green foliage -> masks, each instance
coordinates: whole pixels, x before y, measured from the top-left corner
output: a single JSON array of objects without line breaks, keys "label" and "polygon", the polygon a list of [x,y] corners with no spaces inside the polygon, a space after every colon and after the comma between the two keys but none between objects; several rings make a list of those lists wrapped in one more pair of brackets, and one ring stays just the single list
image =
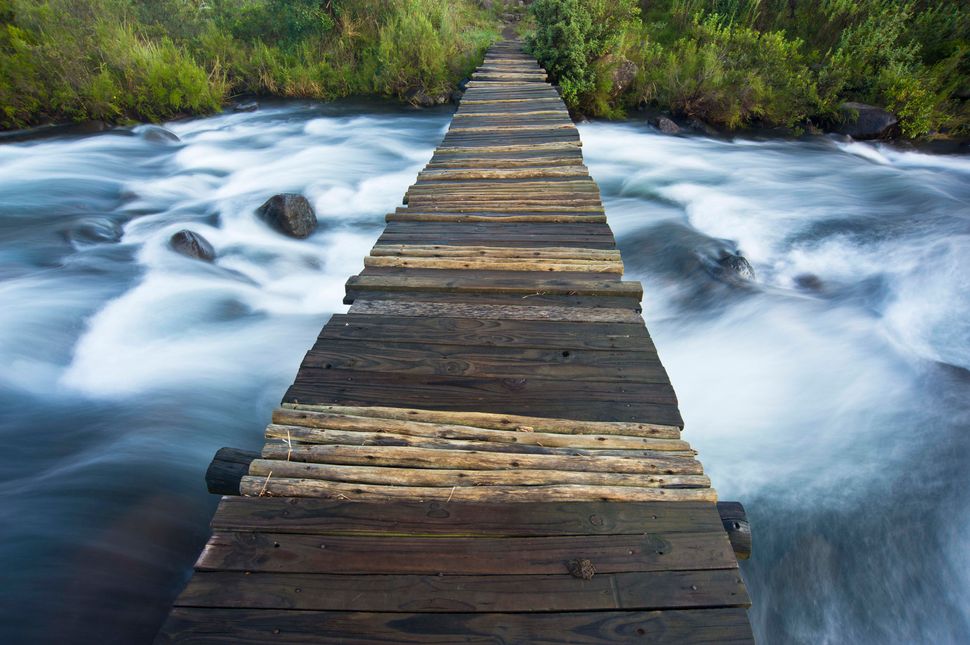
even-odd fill
[{"label": "green foliage", "polygon": [[622,41],[623,35],[630,28],[639,15],[639,8],[634,0],[535,0],[530,9],[536,23],[536,31],[527,39],[528,48],[560,86],[564,100],[570,108],[579,107],[586,97],[602,87],[601,78],[607,69],[594,63],[608,54]]},{"label": "green foliage", "polygon": [[736,127],[755,120],[792,126],[806,118],[819,102],[811,72],[801,51],[802,42],[789,40],[780,32],[763,33],[751,28],[725,22],[716,14],[691,24],[691,32],[664,49],[658,47],[651,58],[643,61],[647,71],[647,80],[640,98],[658,102],[679,113],[729,127]]},{"label": "green foliage", "polygon": [[494,35],[488,31],[467,30],[463,38],[458,36],[462,28],[471,22],[460,5],[429,0],[405,0],[394,8],[387,21],[380,29],[378,50],[379,70],[376,76],[376,89],[385,94],[401,96],[409,89],[418,88],[432,95],[444,92],[453,84],[452,79],[460,78],[470,72],[481,59],[487,46],[493,41]]},{"label": "green foliage", "polygon": [[[536,26],[532,40],[537,55],[560,80],[571,107],[593,115],[614,116],[627,106],[641,102],[731,128],[753,123],[794,126],[806,120],[833,121],[842,102],[851,100],[881,105],[899,115],[904,134],[918,137],[935,131],[970,134],[970,7],[964,0],[644,0],[641,18],[634,12],[615,22],[596,18],[594,0],[537,0],[533,10]],[[637,81],[622,93],[610,84],[611,63],[626,59],[638,65]]]},{"label": "green foliage", "polygon": [[330,99],[355,94],[401,95],[411,87],[433,94],[446,92],[479,63],[486,47],[498,37],[494,16],[470,0],[0,0],[0,128],[16,128],[52,120],[93,118],[114,121],[130,119],[157,120],[213,111],[232,93],[250,93]]}]

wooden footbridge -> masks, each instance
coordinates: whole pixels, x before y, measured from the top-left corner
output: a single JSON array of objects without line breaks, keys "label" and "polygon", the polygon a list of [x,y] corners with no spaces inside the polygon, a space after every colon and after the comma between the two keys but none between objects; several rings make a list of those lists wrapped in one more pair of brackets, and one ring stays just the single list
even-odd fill
[{"label": "wooden footbridge", "polygon": [[212,535],[157,639],[158,643],[598,643],[607,642],[698,643],[752,642],[746,591],[735,559],[751,547],[741,505],[716,503],[716,495],[681,431],[682,422],[673,389],[640,316],[641,284],[622,280],[623,266],[596,187],[583,164],[579,135],[554,87],[516,40],[493,45],[470,83],[448,133],[365,261],[365,269],[346,283],[348,311],[327,322],[268,428],[260,456],[223,448],[207,473],[210,490],[225,494],[212,523]]}]

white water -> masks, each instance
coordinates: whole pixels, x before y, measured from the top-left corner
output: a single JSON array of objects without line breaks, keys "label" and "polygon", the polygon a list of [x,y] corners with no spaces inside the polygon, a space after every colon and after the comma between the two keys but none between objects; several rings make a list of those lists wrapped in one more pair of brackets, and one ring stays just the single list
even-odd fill
[{"label": "white water", "polygon": [[[342,310],[343,280],[360,269],[362,258],[443,133],[450,114],[382,110],[368,105],[288,105],[167,125],[182,141],[168,141],[156,128],[0,146],[0,417],[0,434],[8,451],[0,471],[5,496],[0,506],[0,642],[133,642],[149,641],[205,538],[214,500],[205,493],[202,473],[214,450],[224,445],[255,449],[268,416],[329,313]],[[970,160],[825,139],[801,142],[718,141],[695,137],[665,137],[639,125],[591,124],[581,127],[587,161],[600,185],[630,273],[645,282],[645,316],[679,395],[687,429],[722,497],[744,501],[754,525],[756,555],[742,568],[755,604],[750,614],[762,643],[960,643],[970,634],[968,435],[970,427]],[[270,231],[253,210],[272,193],[302,190],[316,206],[322,226],[308,241],[294,241]],[[219,258],[210,266],[170,251],[167,238],[186,227],[212,241]],[[714,271],[719,253],[741,250],[756,270],[754,282],[725,280]]]},{"label": "white water", "polygon": [[[970,640],[970,503],[968,470],[970,411],[970,159],[900,152],[885,146],[820,139],[810,142],[734,142],[659,136],[644,127],[596,124],[581,128],[587,162],[600,185],[628,267],[645,283],[644,314],[678,393],[689,438],[697,449],[722,498],[743,500],[754,526],[754,558],[742,568],[754,601],[751,616],[761,643],[959,643]],[[742,252],[756,271],[755,283],[721,282],[708,271],[722,249]]]}]

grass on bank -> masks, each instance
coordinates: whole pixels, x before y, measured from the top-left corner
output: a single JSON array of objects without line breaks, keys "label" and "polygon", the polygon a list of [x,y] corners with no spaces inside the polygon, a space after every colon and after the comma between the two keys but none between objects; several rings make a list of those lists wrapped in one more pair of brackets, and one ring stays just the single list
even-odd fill
[{"label": "grass on bank", "polygon": [[[631,107],[644,104],[731,129],[753,124],[799,127],[809,119],[819,124],[839,119],[838,106],[845,101],[859,101],[885,107],[899,116],[904,135],[913,137],[939,133],[957,136],[970,136],[970,5],[960,0],[642,0],[536,0],[530,9],[536,25],[529,41],[534,53],[556,78],[571,109],[590,115],[616,117]],[[636,65],[636,75],[624,89],[614,81],[618,69],[628,61]]]},{"label": "grass on bank", "polygon": [[215,111],[232,95],[244,93],[325,99],[357,95],[403,96],[411,89],[433,96],[447,92],[476,67],[488,45],[498,38],[496,15],[470,0],[0,0],[0,128],[17,128],[53,121],[96,119],[111,121],[154,120]]}]

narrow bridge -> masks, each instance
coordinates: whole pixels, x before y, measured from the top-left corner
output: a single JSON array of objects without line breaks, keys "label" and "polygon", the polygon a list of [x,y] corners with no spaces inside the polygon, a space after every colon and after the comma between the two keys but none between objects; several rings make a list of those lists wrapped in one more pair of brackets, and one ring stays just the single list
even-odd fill
[{"label": "narrow bridge", "polygon": [[596,187],[583,164],[580,139],[557,92],[516,40],[493,45],[470,83],[448,133],[365,261],[365,269],[346,283],[348,312],[327,322],[266,431],[266,444],[259,456],[223,448],[206,475],[211,491],[225,494],[212,523],[213,534],[159,636],[157,643],[450,643],[751,642],[747,595],[735,558],[747,556],[751,540],[740,504],[716,504],[716,495],[688,443],[680,438],[682,421],[674,392],[640,315],[641,284],[622,280],[623,266]]}]

